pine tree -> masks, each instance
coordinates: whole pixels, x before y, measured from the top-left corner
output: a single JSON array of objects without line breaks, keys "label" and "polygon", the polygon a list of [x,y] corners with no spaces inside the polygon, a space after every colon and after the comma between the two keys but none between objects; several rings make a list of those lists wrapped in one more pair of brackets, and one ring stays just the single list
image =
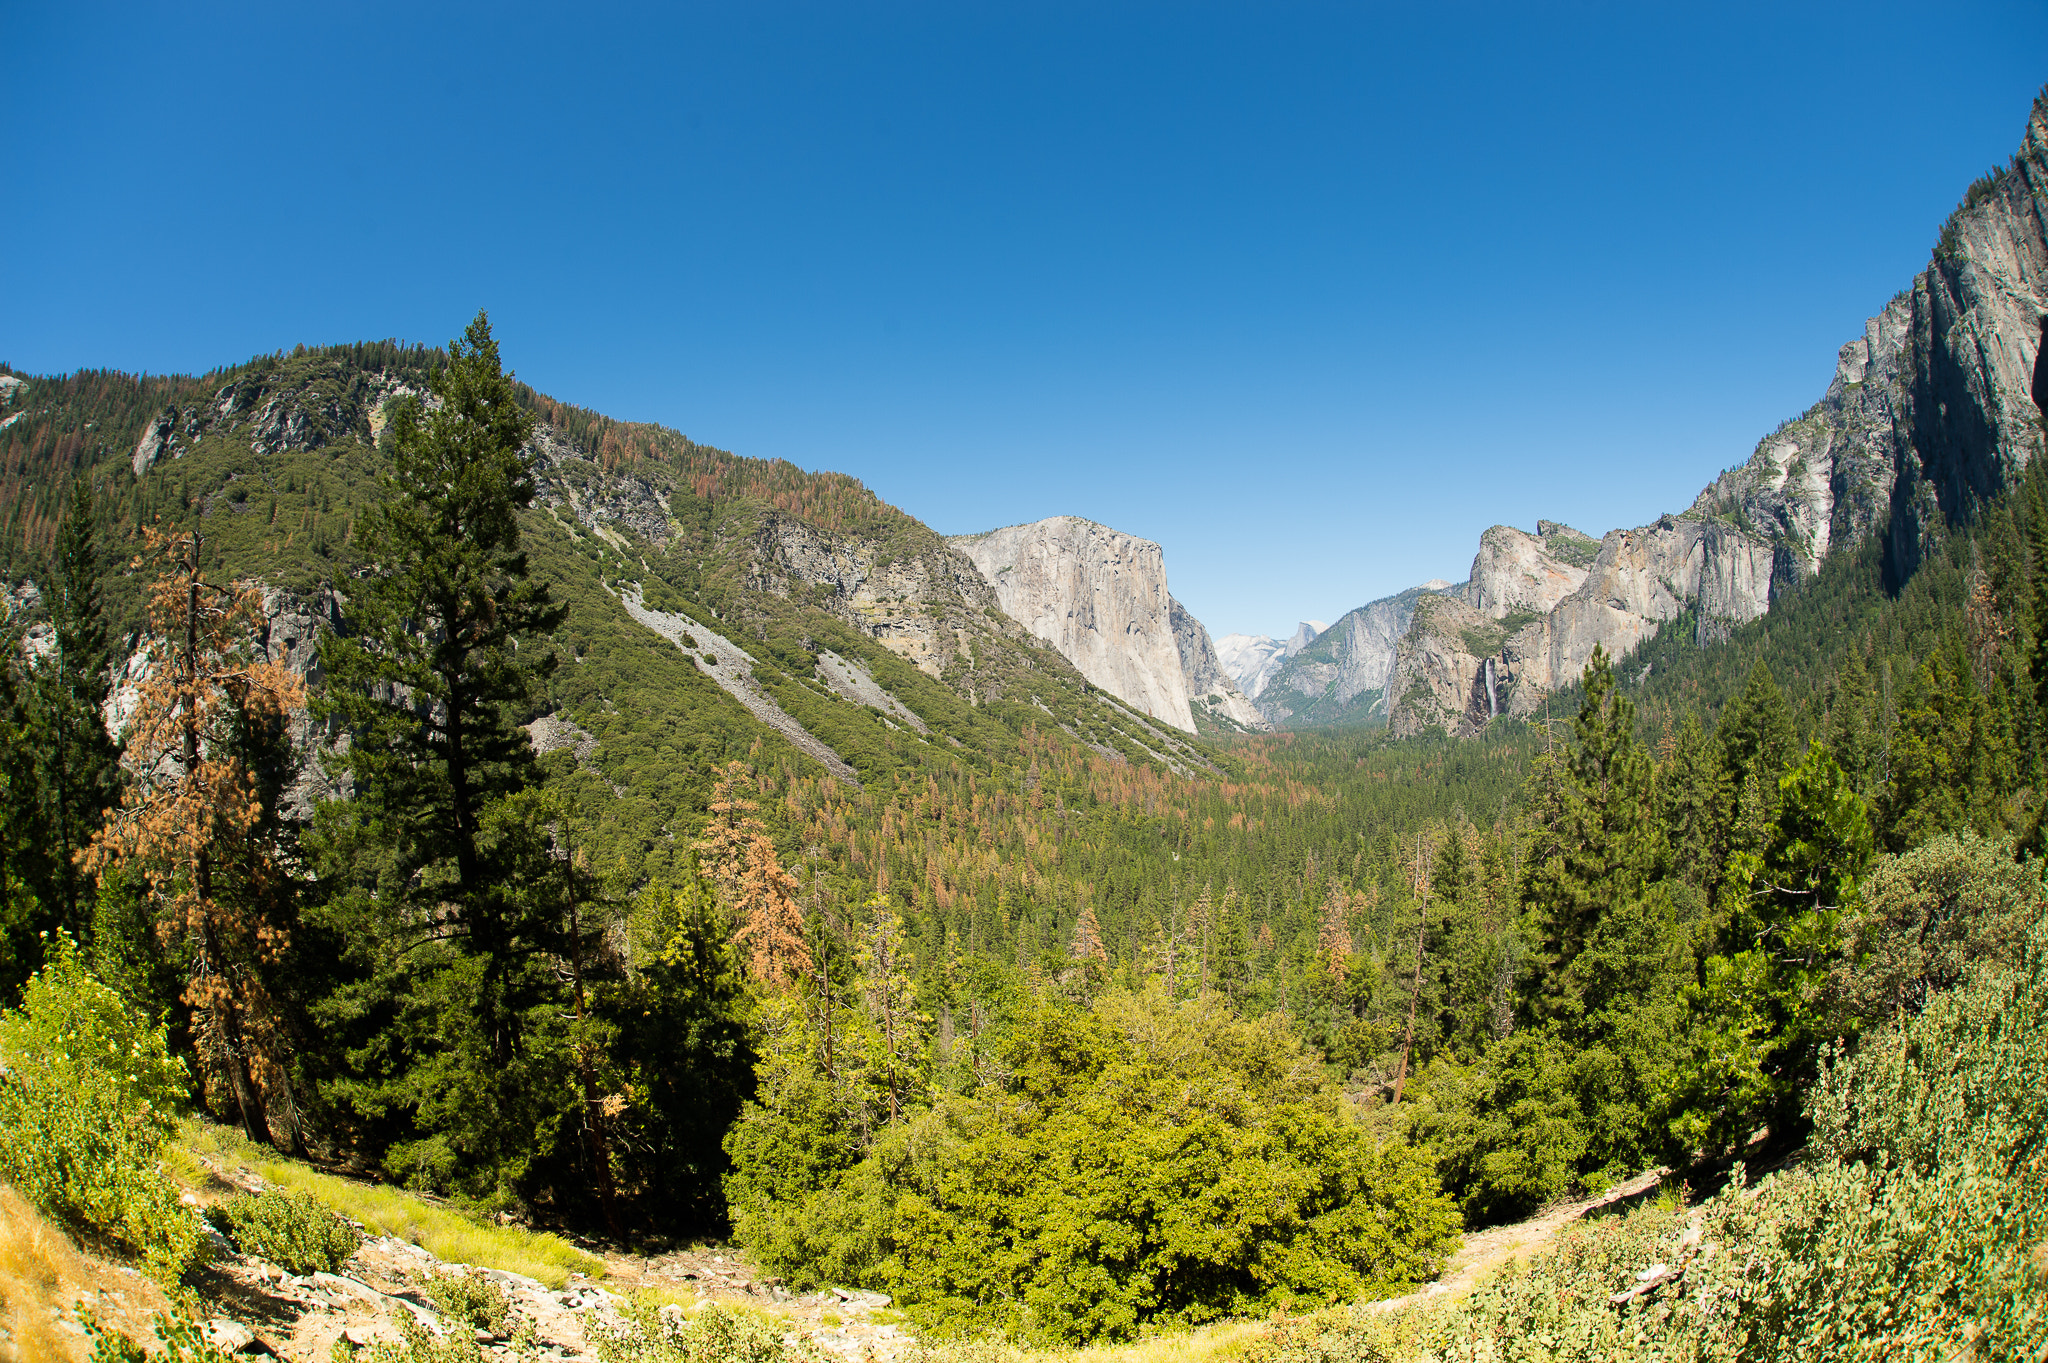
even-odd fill
[{"label": "pine tree", "polygon": [[696,846],[730,919],[736,926],[732,940],[745,951],[750,977],[758,984],[771,989],[785,989],[815,969],[795,879],[785,871],[764,824],[755,816],[756,804],[739,794],[738,787],[750,777],[744,764],[734,760],[723,769],[710,801],[711,820]]},{"label": "pine tree", "polygon": [[349,585],[349,634],[325,633],[319,648],[329,685],[317,711],[351,736],[336,764],[354,784],[354,800],[322,809],[320,846],[331,883],[355,886],[334,911],[368,918],[335,925],[411,1020],[401,1030],[416,1051],[374,1104],[413,1110],[418,1128],[447,1135],[461,1176],[503,1183],[525,1167],[536,1122],[552,1120],[554,1077],[567,1060],[559,1028],[561,986],[544,964],[560,941],[552,906],[526,889],[547,876],[543,847],[498,826],[512,798],[537,780],[531,744],[519,725],[554,665],[545,640],[565,616],[529,571],[517,519],[536,491],[525,447],[532,427],[481,312],[429,380],[432,405],[408,398],[395,405],[383,498],[356,520],[356,546],[366,567]]},{"label": "pine tree", "polygon": [[1736,1146],[1762,1125],[1783,1142],[1802,1130],[1801,1104],[1817,1070],[1820,1052],[1847,1025],[1833,1002],[1828,983],[1840,949],[1843,914],[1856,904],[1857,882],[1871,856],[1874,841],[1864,804],[1824,744],[1816,743],[1777,784],[1778,818],[1720,933],[1719,951],[1705,962],[1684,1032],[1687,1055],[1665,1097],[1673,1136],[1679,1147],[1716,1151]]},{"label": "pine tree", "polygon": [[1710,897],[1718,886],[1727,852],[1733,795],[1719,747],[1710,741],[1695,713],[1688,711],[1673,732],[1670,751],[1658,774],[1658,789],[1664,835],[1670,849],[1673,874]]},{"label": "pine tree", "polygon": [[1531,1006],[1539,1018],[1564,1017],[1602,1006],[1602,1000],[1583,998],[1572,987],[1569,968],[1591,938],[1601,916],[1611,907],[1639,898],[1664,872],[1665,848],[1655,817],[1653,774],[1649,754],[1636,742],[1633,704],[1615,693],[1611,665],[1597,645],[1582,677],[1584,700],[1574,724],[1574,745],[1567,754],[1542,758],[1534,775],[1534,831],[1524,890],[1540,924],[1539,993]]},{"label": "pine tree", "polygon": [[1714,733],[1722,752],[1724,770],[1738,786],[1754,772],[1773,782],[1795,756],[1797,731],[1790,711],[1766,663],[1758,660],[1742,692],[1724,708]]},{"label": "pine tree", "polygon": [[889,1122],[897,1121],[911,1097],[922,1098],[928,1074],[927,1032],[930,1020],[917,1010],[911,971],[912,960],[901,917],[879,896],[865,905],[872,915],[863,931],[856,955],[869,1030],[863,1066],[868,1082],[887,1091]]},{"label": "pine tree", "polygon": [[47,914],[76,935],[86,926],[91,910],[88,883],[77,862],[114,800],[118,789],[117,754],[102,717],[109,687],[109,658],[99,583],[104,567],[97,543],[97,520],[91,486],[83,476],[74,481],[71,506],[59,529],[53,564],[51,614],[55,648],[47,664],[38,670],[36,691],[41,719],[33,739],[44,754],[46,777],[46,826],[52,838],[53,882],[43,892]]},{"label": "pine tree", "polygon": [[1866,798],[1874,794],[1884,781],[1883,718],[1862,649],[1851,647],[1829,691],[1826,714],[1820,735],[1853,785]]},{"label": "pine tree", "polygon": [[249,730],[268,727],[303,704],[303,685],[293,673],[253,652],[250,635],[262,616],[262,591],[257,585],[209,583],[201,571],[202,537],[152,535],[148,541],[165,563],[149,594],[149,628],[141,693],[126,731],[127,752],[135,777],[87,854],[86,865],[100,876],[123,868],[142,878],[160,935],[185,965],[185,1002],[209,1096],[234,1108],[250,1140],[273,1140],[266,1100],[280,1099],[289,1111],[280,1008],[264,976],[288,944],[289,924],[280,921],[279,854],[254,836],[265,821],[262,779],[247,759]]}]

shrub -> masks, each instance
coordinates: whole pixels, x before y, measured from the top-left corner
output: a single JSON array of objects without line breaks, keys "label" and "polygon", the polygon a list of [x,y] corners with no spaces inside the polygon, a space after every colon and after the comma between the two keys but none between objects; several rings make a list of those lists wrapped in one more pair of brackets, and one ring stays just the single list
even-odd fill
[{"label": "shrub", "polygon": [[624,1308],[625,1324],[617,1328],[596,1327],[594,1341],[599,1363],[827,1363],[831,1357],[802,1337],[786,1337],[781,1327],[751,1313],[709,1305],[690,1315],[675,1307],[659,1308],[637,1302]]},{"label": "shrub", "polygon": [[[849,1280],[904,1296],[914,1320],[941,1333],[1009,1332],[1042,1343],[1130,1337],[1152,1327],[1383,1294],[1436,1273],[1456,1216],[1422,1153],[1376,1142],[1342,1115],[1323,1071],[1278,1020],[1240,1021],[1217,1002],[1174,1004],[1154,995],[1108,994],[1092,1011],[1046,1002],[1002,1057],[1006,1080],[889,1126],[858,1164],[802,1197],[799,1176],[781,1178],[782,1198],[736,1200],[739,1235],[766,1265],[799,1280]],[[742,1194],[769,1186],[752,1143],[732,1142]]]},{"label": "shrub", "polygon": [[[1810,1165],[1743,1190],[1740,1167],[1727,1190],[1697,1210],[1654,1208],[1568,1227],[1533,1263],[1507,1268],[1458,1303],[1417,1308],[1394,1318],[1342,1311],[1280,1331],[1251,1352],[1252,1363],[1384,1363],[1394,1360],[1746,1360],[1826,1358],[2039,1359],[2048,1331],[2048,1052],[2048,921],[2036,907],[2017,970],[1993,961],[1977,968],[1963,985],[1867,1036],[1853,1057],[1831,1056],[1808,1108],[1814,1128]],[[1652,1294],[1614,1304],[1659,1263],[1684,1269]]]},{"label": "shrub", "polygon": [[356,1347],[344,1337],[337,1340],[330,1357],[332,1363],[484,1363],[485,1356],[472,1334],[453,1331],[437,1339],[409,1315],[401,1313],[394,1319],[402,1337],[401,1343],[379,1342],[364,1348]]},{"label": "shrub", "polygon": [[183,1100],[183,1067],[167,1053],[164,1029],[139,1016],[86,970],[71,939],[61,934],[44,970],[28,981],[20,1008],[0,1016],[0,1179],[12,1184],[42,1212],[86,1237],[138,1256],[151,1276],[170,1286],[203,1257],[204,1233],[197,1215],[180,1203],[178,1189],[157,1164],[165,1140],[175,1125],[174,1106]]},{"label": "shrub", "polygon": [[513,1304],[508,1293],[479,1270],[427,1273],[416,1279],[420,1290],[445,1315],[496,1335],[508,1334]]},{"label": "shrub", "polygon": [[1954,987],[1972,963],[1988,960],[2014,963],[2030,907],[2042,892],[2038,873],[2014,862],[2009,845],[1965,834],[1939,836],[1904,854],[1879,858],[1861,886],[1862,908],[1849,920],[1844,964],[1837,970],[1837,989],[1847,1007],[1865,1019],[1883,1022],[1902,1012],[1918,1012],[1930,993]]},{"label": "shrub", "polygon": [[89,1310],[81,1306],[78,1313],[80,1323],[94,1347],[90,1363],[236,1363],[239,1357],[209,1342],[201,1325],[182,1315],[154,1318],[152,1327],[159,1349],[153,1352],[102,1324]]},{"label": "shrub", "polygon": [[210,1210],[207,1217],[239,1251],[260,1256],[300,1276],[319,1271],[338,1272],[364,1242],[360,1231],[306,1194],[274,1191],[236,1196]]}]

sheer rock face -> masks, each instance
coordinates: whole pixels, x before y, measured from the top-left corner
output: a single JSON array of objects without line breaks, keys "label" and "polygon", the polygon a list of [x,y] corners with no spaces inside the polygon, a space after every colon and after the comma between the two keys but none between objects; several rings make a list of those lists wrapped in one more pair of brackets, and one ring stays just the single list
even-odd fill
[{"label": "sheer rock face", "polygon": [[1295,649],[1270,677],[1256,700],[1261,713],[1273,725],[1375,721],[1385,718],[1387,693],[1400,643],[1410,630],[1418,601],[1450,585],[1438,583],[1414,588],[1355,609]]},{"label": "sheer rock face", "polygon": [[1599,551],[1599,542],[1573,529],[1547,521],[1539,521],[1536,536],[1499,524],[1483,532],[1465,592],[1467,603],[1498,620],[1519,612],[1548,613],[1585,583],[1588,565]]},{"label": "sheer rock face", "polygon": [[1160,546],[1077,517],[1063,516],[949,540],[970,560],[994,591],[1003,611],[1067,658],[1089,682],[1153,718],[1191,733],[1196,731]]},{"label": "sheer rock face", "polygon": [[1983,500],[2011,486],[2016,475],[2042,448],[2040,417],[2048,386],[2041,357],[2048,318],[2048,90],[2034,104],[2024,142],[2008,169],[1971,190],[1970,203],[1952,218],[1930,264],[1904,296],[1910,310],[1901,370],[1887,555],[1893,579],[1901,580],[1916,567],[1929,538],[1947,524],[1967,521]]},{"label": "sheer rock face", "polygon": [[[1977,183],[1945,226],[1929,266],[1838,352],[1835,376],[1819,402],[1760,441],[1749,459],[1706,487],[1687,511],[1641,528],[1610,532],[1575,586],[1579,546],[1546,522],[1534,537],[1502,526],[1485,532],[1463,598],[1466,606],[1515,628],[1484,655],[1471,646],[1495,642],[1454,612],[1435,612],[1404,635],[1389,685],[1393,727],[1408,734],[1436,724],[1469,733],[1493,714],[1528,714],[1549,691],[1575,681],[1596,644],[1620,659],[1667,622],[1691,611],[1703,637],[1763,614],[1784,590],[1819,573],[1829,557],[1881,536],[1888,578],[1896,584],[1912,574],[1934,536],[1973,518],[1985,501],[2011,488],[2021,470],[2043,450],[2042,407],[2048,400],[2048,367],[2042,359],[2048,324],[2048,91],[2033,106],[2023,145],[2009,166]],[[1460,667],[1470,697],[1492,671],[1498,710],[1456,705]]]},{"label": "sheer rock face", "polygon": [[1496,676],[1493,693],[1487,692],[1487,666],[1500,645],[1500,628],[1493,618],[1451,593],[1431,594],[1415,602],[1411,625],[1396,651],[1384,696],[1391,710],[1390,723],[1395,732],[1409,735],[1437,726],[1454,733],[1474,733],[1491,718],[1503,696],[1502,678]]},{"label": "sheer rock face", "polygon": [[1170,616],[1192,711],[1199,726],[1203,720],[1225,730],[1264,730],[1271,727],[1226,671],[1206,627],[1175,599],[1169,596]]}]

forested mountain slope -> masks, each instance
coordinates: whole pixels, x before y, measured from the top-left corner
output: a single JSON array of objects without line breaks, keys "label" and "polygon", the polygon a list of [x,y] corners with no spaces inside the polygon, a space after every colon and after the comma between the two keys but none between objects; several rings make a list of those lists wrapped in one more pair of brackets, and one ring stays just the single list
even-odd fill
[{"label": "forested mountain slope", "polygon": [[[0,545],[10,626],[0,683],[0,975],[26,1010],[0,1020],[0,1175],[174,1282],[203,1258],[203,1235],[157,1168],[169,1112],[188,1101],[280,1148],[342,1161],[470,1205],[628,1240],[728,1231],[777,1276],[896,1294],[923,1327],[1066,1343],[1394,1293],[1436,1271],[1452,1234],[1661,1163],[1712,1177],[1821,1133],[1832,1189],[1744,1251],[1808,1284],[1903,1174],[1863,1175],[1834,1082],[1945,1022],[1994,1108],[2040,1087],[1991,1030],[2021,971],[2039,974],[2048,792],[2048,461],[2023,459],[2040,428],[1989,426],[1995,479],[1910,422],[1917,471],[1891,485],[1892,535],[1839,533],[1744,623],[1666,581],[1666,619],[1638,611],[1626,660],[1593,643],[1577,678],[1518,706],[1506,643],[1680,543],[1782,549],[1744,524],[1798,469],[1770,451],[1728,509],[1591,542],[1562,526],[1488,534],[1476,587],[1414,595],[1409,626],[1487,722],[1195,738],[1108,698],[1005,614],[974,564],[851,480],[738,457],[552,401],[509,381],[483,316],[443,354],[384,343],[277,354],[197,379],[8,375],[0,436]],[[1969,1140],[1928,1153],[1986,1255],[1920,1283],[1959,1330],[1994,1331],[2048,1224],[2034,1123],[1984,1146],[2034,1161],[1987,1175]],[[1835,1299],[1765,1288],[1741,1328],[1812,1324]],[[1950,245],[1985,235],[1964,221],[2036,174],[2029,160],[1961,209]],[[1876,1297],[1855,1328],[1880,1339],[1897,1324]],[[2000,403],[2017,368],[1986,362]]]},{"label": "forested mountain slope", "polygon": [[[1447,598],[1417,613],[1412,591],[1347,615],[1321,656],[1288,662],[1257,702],[1275,723],[1386,722],[1405,735],[1433,728],[1470,734],[1500,716],[1527,716],[1541,710],[1545,696],[1573,685],[1595,646],[1623,658],[1682,617],[1703,642],[1762,616],[1840,555],[1854,555],[1872,538],[1882,546],[1882,585],[1896,591],[1937,548],[1947,528],[1970,525],[2042,449],[2043,319],[2048,316],[2048,97],[2036,100],[2016,155],[1972,184],[1938,234],[1928,265],[1839,351],[1834,378],[1818,402],[1762,438],[1747,461],[1721,474],[1683,511],[1596,540],[1545,521],[1532,534],[1506,525],[1484,531],[1467,581]],[[1398,628],[1391,645],[1379,641],[1390,623]]]}]

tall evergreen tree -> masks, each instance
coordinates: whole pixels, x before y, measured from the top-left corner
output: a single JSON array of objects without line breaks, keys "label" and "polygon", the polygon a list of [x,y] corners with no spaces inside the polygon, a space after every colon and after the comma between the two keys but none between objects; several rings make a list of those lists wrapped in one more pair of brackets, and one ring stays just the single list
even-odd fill
[{"label": "tall evergreen tree", "polygon": [[24,692],[26,739],[40,775],[32,888],[40,903],[39,924],[46,930],[61,928],[82,938],[92,918],[94,887],[78,861],[117,796],[118,756],[102,718],[109,688],[109,659],[100,589],[104,566],[99,548],[94,498],[87,479],[74,480],[70,505],[58,531],[47,598],[54,647],[34,667]]},{"label": "tall evergreen tree", "polygon": [[[391,469],[383,481],[383,500],[358,518],[355,542],[367,569],[349,588],[350,634],[326,633],[320,645],[329,685],[320,711],[351,735],[339,765],[353,781],[354,800],[323,809],[321,842],[335,873],[376,878],[344,903],[378,918],[380,937],[401,949],[374,968],[421,972],[417,982],[388,981],[386,995],[411,1021],[399,1029],[418,1054],[397,1090],[368,1101],[412,1108],[415,1124],[443,1142],[422,1154],[438,1171],[504,1184],[516,1178],[563,1065],[566,1042],[550,1032],[560,986],[542,959],[560,943],[563,927],[526,885],[545,876],[544,847],[501,820],[513,798],[538,778],[531,746],[521,727],[554,663],[545,641],[565,615],[529,571],[517,520],[537,488],[525,448],[532,427],[481,312],[429,382],[432,404],[402,398],[391,417]],[[437,946],[406,961],[406,948]]]},{"label": "tall evergreen tree", "polygon": [[1709,898],[1718,887],[1726,854],[1733,793],[1719,747],[1709,739],[1696,714],[1688,710],[1672,734],[1669,752],[1658,775],[1659,801],[1664,832],[1671,854],[1673,875]]},{"label": "tall evergreen tree", "polygon": [[1567,1017],[1601,1006],[1602,1000],[1583,998],[1573,986],[1569,968],[1593,936],[1601,916],[1615,906],[1638,898],[1664,873],[1665,847],[1655,816],[1653,771],[1649,755],[1635,739],[1634,705],[1616,693],[1611,663],[1597,645],[1582,677],[1584,700],[1574,723],[1574,744],[1569,752],[1541,760],[1534,778],[1534,834],[1526,871],[1525,897],[1535,911],[1541,935],[1537,956],[1540,983],[1532,1007],[1538,1019]]},{"label": "tall evergreen tree", "polygon": [[1721,748],[1725,771],[1738,787],[1754,773],[1773,783],[1793,758],[1798,735],[1792,714],[1767,665],[1759,658],[1743,690],[1724,709],[1716,728],[1716,738]]}]

